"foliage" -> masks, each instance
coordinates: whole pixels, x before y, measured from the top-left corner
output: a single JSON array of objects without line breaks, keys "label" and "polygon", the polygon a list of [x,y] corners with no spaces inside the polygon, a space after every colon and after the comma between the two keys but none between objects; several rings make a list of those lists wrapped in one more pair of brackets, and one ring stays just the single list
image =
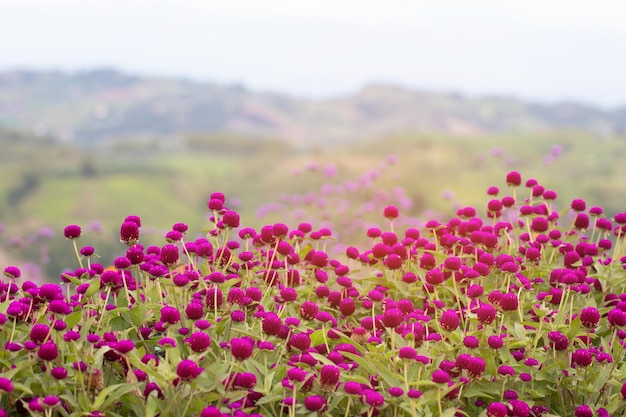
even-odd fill
[{"label": "foliage", "polygon": [[383,226],[362,228],[366,244],[340,240],[331,229],[304,222],[297,224],[269,223],[256,229],[244,226],[221,192],[208,197],[210,224],[203,237],[189,238],[187,224],[175,223],[158,246],[143,246],[143,219],[129,215],[120,227],[119,237],[126,252],[105,269],[90,246],[78,246],[87,233],[77,224],[66,226],[64,236],[73,250],[77,268],[64,273],[60,283],[37,284],[23,279],[19,268],[7,265],[0,293],[0,340],[5,349],[0,352],[0,403],[6,415],[113,416],[195,415],[388,416],[603,416],[624,414],[625,377],[624,354],[626,213],[608,214],[578,198],[557,210],[561,196],[512,170],[506,177],[508,195],[502,196],[498,187],[489,187],[487,204],[461,207],[446,219],[432,219],[415,228],[402,223],[404,211],[382,199],[373,209]]}]

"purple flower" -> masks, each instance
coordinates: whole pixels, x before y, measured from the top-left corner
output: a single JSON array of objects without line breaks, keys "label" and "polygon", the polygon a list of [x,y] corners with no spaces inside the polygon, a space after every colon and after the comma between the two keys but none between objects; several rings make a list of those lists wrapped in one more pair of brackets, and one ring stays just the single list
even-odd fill
[{"label": "purple flower", "polygon": [[252,343],[248,340],[244,338],[234,338],[230,340],[231,349],[231,353],[234,358],[239,360],[243,360],[247,359],[252,356],[253,351],[253,347]]},{"label": "purple flower", "polygon": [[178,247],[172,244],[166,244],[161,248],[160,259],[163,264],[169,267],[171,267],[178,263],[179,259],[179,252]]},{"label": "purple flower", "polygon": [[400,309],[396,308],[389,308],[384,312],[382,320],[385,327],[391,328],[395,328],[399,326],[402,322],[404,314]]},{"label": "purple flower", "polygon": [[445,383],[447,384],[450,380],[450,376],[447,371],[439,370],[435,370],[432,375],[432,381],[436,383]]},{"label": "purple flower", "polygon": [[57,347],[53,341],[49,341],[41,345],[37,353],[39,358],[46,361],[52,361],[58,357],[58,352]]},{"label": "purple flower", "polygon": [[61,380],[66,378],[68,374],[68,371],[63,367],[56,367],[51,370],[52,377],[53,376],[56,380]]},{"label": "purple flower", "polygon": [[160,316],[160,321],[171,324],[175,324],[179,322],[181,317],[180,318],[180,313],[175,307],[169,306],[165,306],[161,309]]},{"label": "purple flower", "polygon": [[12,383],[11,380],[6,378],[0,377],[0,390],[4,391],[8,393],[12,392],[14,388]]},{"label": "purple flower", "polygon": [[369,405],[372,407],[379,407],[383,405],[384,403],[384,397],[379,393],[375,391],[371,390],[366,390],[365,395],[364,401]]},{"label": "purple flower", "polygon": [[350,382],[346,382],[343,386],[344,391],[348,394],[352,394],[357,395],[361,393],[362,389],[361,384],[360,384],[356,382],[348,381]]},{"label": "purple flower", "polygon": [[331,365],[324,365],[320,371],[320,378],[319,380],[322,387],[325,391],[334,391],[338,383],[340,375],[340,370],[338,367]]},{"label": "purple flower", "polygon": [[575,417],[593,417],[593,412],[590,407],[589,407],[585,405],[579,405],[575,410],[575,414],[574,412]]},{"label": "purple flower", "polygon": [[73,224],[69,225],[64,228],[64,236],[68,239],[76,239],[80,237],[81,235],[81,227],[77,225]]},{"label": "purple flower", "polygon": [[580,315],[581,323],[584,327],[589,328],[595,328],[598,324],[600,320],[600,314],[598,309],[594,307],[586,307],[581,311]]},{"label": "purple flower", "polygon": [[19,268],[15,266],[7,266],[4,270],[4,275],[9,278],[12,279],[16,279],[20,278],[21,274],[21,272]]},{"label": "purple flower", "polygon": [[30,339],[38,345],[41,345],[45,341],[46,341],[50,333],[50,327],[45,324],[36,324],[31,328],[30,335]]},{"label": "purple flower", "polygon": [[487,416],[490,417],[506,417],[508,414],[508,409],[506,405],[502,403],[498,402],[492,402],[487,408]]},{"label": "purple flower", "polygon": [[248,389],[252,389],[256,385],[257,381],[255,374],[245,372],[236,374],[233,382],[233,386]]},{"label": "purple flower", "polygon": [[135,348],[135,343],[131,340],[122,340],[116,343],[115,343],[114,347],[113,347],[116,352],[123,354],[127,353],[131,351]]},{"label": "purple flower", "polygon": [[305,351],[310,347],[311,341],[310,336],[306,333],[300,333],[296,334],[293,334],[290,339],[289,344],[290,347],[295,348],[301,351]]},{"label": "purple flower", "polygon": [[398,354],[400,359],[415,359],[417,355],[417,353],[415,349],[407,346],[408,347],[404,347],[400,348]]},{"label": "purple flower", "polygon": [[204,352],[209,348],[211,340],[208,334],[201,331],[192,333],[190,337],[186,339],[186,341],[194,352]]},{"label": "purple flower", "polygon": [[457,329],[460,323],[460,319],[456,310],[447,310],[442,313],[440,320],[440,324],[442,328],[449,331],[453,331]]},{"label": "purple flower", "polygon": [[498,367],[498,374],[502,375],[503,376],[513,376],[515,375],[515,371],[512,366],[502,365]]},{"label": "purple flower", "polygon": [[178,364],[176,372],[179,377],[183,380],[189,381],[194,379],[198,377],[204,370],[204,368],[200,368],[194,361],[188,359],[184,359]]},{"label": "purple flower", "polygon": [[312,395],[314,396],[309,396],[305,398],[304,403],[306,409],[310,411],[321,411],[326,408],[327,402],[325,398],[317,395]]}]

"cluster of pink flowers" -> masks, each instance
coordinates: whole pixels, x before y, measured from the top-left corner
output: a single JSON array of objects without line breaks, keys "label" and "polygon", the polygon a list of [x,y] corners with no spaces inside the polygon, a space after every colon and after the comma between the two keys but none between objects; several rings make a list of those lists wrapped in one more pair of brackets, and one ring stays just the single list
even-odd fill
[{"label": "cluster of pink flowers", "polygon": [[107,268],[96,262],[94,247],[78,245],[83,232],[77,224],[66,227],[64,233],[75,249],[79,267],[62,275],[59,283],[37,284],[24,279],[18,267],[6,266],[0,290],[0,339],[5,349],[0,362],[0,416],[24,412],[33,414],[136,415],[148,409],[163,415],[239,416],[323,415],[474,415],[527,417],[546,415],[607,416],[625,412],[626,378],[620,370],[626,337],[625,248],[626,212],[607,217],[599,207],[588,208],[584,200],[576,199],[559,212],[556,193],[529,179],[523,184],[521,174],[512,171],[504,179],[512,194],[501,197],[499,187],[490,187],[485,208],[463,207],[448,221],[430,220],[421,227],[397,228],[403,209],[391,204],[380,208],[387,228],[371,227],[363,230],[367,246],[347,246],[339,255],[330,250],[334,237],[331,229],[302,222],[294,227],[279,222],[256,229],[241,226],[241,219],[221,193],[213,193],[207,205],[212,226],[204,238],[187,239],[188,226],[175,223],[160,246],[141,245],[141,219],[130,215],[121,224],[119,236],[127,251]]}]

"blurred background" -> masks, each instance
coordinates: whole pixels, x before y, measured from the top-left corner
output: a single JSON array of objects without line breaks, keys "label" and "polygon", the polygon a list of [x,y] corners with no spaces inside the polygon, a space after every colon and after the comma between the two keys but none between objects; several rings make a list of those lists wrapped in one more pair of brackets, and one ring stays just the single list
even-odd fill
[{"label": "blurred background", "polygon": [[109,0],[105,2],[2,0],[0,8],[0,265],[19,265],[27,279],[56,279],[63,269],[77,267],[70,243],[63,238],[63,226],[76,223],[84,228],[80,245],[94,245],[104,265],[126,250],[118,240],[119,225],[128,214],[142,217],[142,244],[164,244],[163,236],[176,221],[190,224],[190,241],[207,227],[206,202],[212,191],[225,192],[228,206],[240,212],[244,225],[258,228],[280,220],[294,227],[303,220],[332,230],[340,247],[358,242],[371,224],[386,227],[381,208],[392,203],[400,207],[399,226],[419,226],[423,221],[452,214],[461,206],[474,205],[484,212],[487,187],[500,186],[500,197],[511,193],[503,179],[513,169],[557,192],[561,209],[575,197],[603,207],[609,217],[626,209],[626,104],[625,3],[617,0],[578,1],[342,0],[228,0]]}]

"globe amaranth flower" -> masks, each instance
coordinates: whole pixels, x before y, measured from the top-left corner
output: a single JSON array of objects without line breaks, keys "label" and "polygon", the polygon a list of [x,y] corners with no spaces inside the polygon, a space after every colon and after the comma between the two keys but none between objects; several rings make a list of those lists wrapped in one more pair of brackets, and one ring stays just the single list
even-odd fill
[{"label": "globe amaranth flower", "polygon": [[21,274],[21,272],[19,268],[15,266],[6,266],[4,270],[4,274],[7,278],[12,279],[16,279],[20,278]]},{"label": "globe amaranth flower", "polygon": [[466,367],[469,377],[478,379],[481,378],[484,371],[486,367],[486,363],[485,360],[479,357],[473,357],[468,360]]},{"label": "globe amaranth flower", "polygon": [[206,351],[209,348],[211,340],[208,334],[201,331],[191,333],[191,336],[186,339],[186,341],[194,352],[198,352],[198,353]]},{"label": "globe amaranth flower", "polygon": [[4,391],[8,393],[12,392],[14,388],[12,383],[11,380],[6,378],[0,377],[0,390]]},{"label": "globe amaranth flower", "polygon": [[122,340],[117,342],[113,345],[113,349],[117,352],[121,354],[125,354],[131,351],[135,348],[135,345],[133,341],[129,339],[125,340]]},{"label": "globe amaranth flower", "polygon": [[175,324],[179,322],[181,317],[179,312],[177,308],[170,306],[165,306],[161,309],[160,316],[160,321],[166,323],[171,324]]},{"label": "globe amaranth flower", "polygon": [[204,370],[204,368],[199,367],[193,360],[185,359],[180,362],[177,366],[176,372],[179,377],[183,380],[189,381],[197,378]]},{"label": "globe amaranth flower", "polygon": [[581,405],[576,407],[574,414],[575,417],[593,417],[594,414],[590,407],[585,405]]},{"label": "globe amaranth flower", "polygon": [[584,327],[589,328],[596,328],[600,320],[600,314],[598,309],[594,307],[586,307],[581,311],[580,316],[581,323]]},{"label": "globe amaranth flower", "polygon": [[247,389],[252,389],[256,385],[257,381],[256,375],[252,373],[245,372],[241,373],[237,373],[234,378],[233,383],[233,387],[237,387]]},{"label": "globe amaranth flower", "polygon": [[253,345],[248,339],[244,338],[234,338],[230,340],[231,353],[234,358],[238,360],[243,360],[247,359],[252,356],[253,350]]},{"label": "globe amaranth flower", "polygon": [[309,396],[305,398],[304,403],[306,409],[310,411],[321,411],[325,409],[327,405],[327,400],[323,396],[313,395],[314,396]]},{"label": "globe amaranth flower", "polygon": [[50,334],[50,329],[48,325],[41,323],[33,325],[31,329],[29,337],[31,341],[35,342],[36,344],[40,345],[45,342]]},{"label": "globe amaranth flower", "polygon": [[363,393],[364,395],[364,399],[365,403],[366,403],[372,407],[379,407],[383,405],[384,403],[384,396],[377,392],[373,390],[367,390]]},{"label": "globe amaranth flower", "polygon": [[508,407],[504,404],[500,402],[494,402],[490,404],[489,404],[487,408],[487,416],[490,417],[506,417],[508,414]]},{"label": "globe amaranth flower", "polygon": [[80,237],[81,235],[81,228],[79,225],[73,224],[69,225],[64,228],[64,236],[68,239],[76,239]]},{"label": "globe amaranth flower", "polygon": [[447,310],[442,313],[440,320],[440,324],[442,328],[449,331],[453,331],[457,329],[460,323],[460,319],[456,310]]},{"label": "globe amaranth flower", "polygon": [[432,381],[436,383],[448,383],[450,380],[450,375],[448,372],[441,370],[435,370],[432,374]]},{"label": "globe amaranth flower", "polygon": [[58,357],[58,350],[56,345],[53,341],[49,341],[42,344],[39,348],[37,353],[39,358],[46,361],[52,361]]},{"label": "globe amaranth flower", "polygon": [[136,222],[132,221],[125,221],[120,228],[120,241],[126,245],[131,246],[138,242],[139,238],[139,226]]},{"label": "globe amaranth flower", "polygon": [[63,367],[55,367],[51,370],[51,374],[56,380],[61,380],[66,378],[68,374],[68,371]]},{"label": "globe amaranth flower", "polygon": [[331,365],[324,365],[320,370],[320,377],[319,381],[321,386],[324,391],[334,391],[336,388],[339,380],[340,374],[340,370],[337,366]]},{"label": "globe amaranth flower", "polygon": [[303,351],[308,350],[311,344],[311,340],[309,334],[305,333],[297,333],[292,335],[288,345],[290,348],[294,348]]},{"label": "globe amaranth flower", "polygon": [[593,355],[589,350],[585,349],[577,349],[572,355],[572,362],[577,366],[587,367],[592,363],[593,359]]},{"label": "globe amaranth flower", "polygon": [[166,244],[161,248],[160,255],[160,259],[163,264],[169,267],[173,266],[177,264],[179,260],[179,250],[177,246],[173,244]]},{"label": "globe amaranth flower", "polygon": [[387,308],[383,314],[382,321],[385,327],[391,328],[395,328],[399,326],[402,322],[404,314],[400,309],[396,308]]},{"label": "globe amaranth flower", "polygon": [[560,351],[567,349],[569,345],[569,340],[566,335],[561,333],[557,331],[553,331],[548,333],[548,337],[550,344],[555,350]]}]

